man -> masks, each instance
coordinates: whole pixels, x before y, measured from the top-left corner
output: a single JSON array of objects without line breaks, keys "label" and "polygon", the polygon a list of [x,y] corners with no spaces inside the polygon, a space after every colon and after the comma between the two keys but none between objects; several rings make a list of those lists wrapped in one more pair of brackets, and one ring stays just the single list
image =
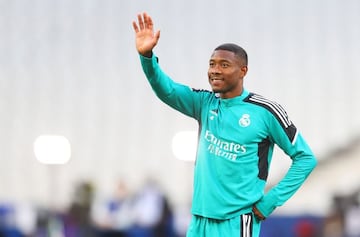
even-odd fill
[{"label": "man", "polygon": [[[156,95],[164,102],[173,108],[197,120],[199,125],[198,147],[194,171],[194,185],[192,207],[192,218],[186,237],[220,236],[233,237],[255,237],[259,236],[261,221],[270,215],[276,207],[280,206],[296,192],[316,165],[316,159],[303,138],[280,105],[261,96],[247,91],[243,86],[243,80],[248,70],[247,63],[247,54],[242,48],[234,44],[224,44],[217,47],[212,54],[209,62],[208,79],[212,91],[191,89],[187,86],[175,82],[162,71],[158,64],[157,58],[153,53],[153,49],[157,44],[160,37],[160,31],[154,31],[152,18],[145,13],[138,15],[138,22],[133,22],[133,26],[136,36],[136,45],[144,72]],[[264,190],[275,143],[292,159],[292,164],[284,178],[274,187],[264,195]]]}]

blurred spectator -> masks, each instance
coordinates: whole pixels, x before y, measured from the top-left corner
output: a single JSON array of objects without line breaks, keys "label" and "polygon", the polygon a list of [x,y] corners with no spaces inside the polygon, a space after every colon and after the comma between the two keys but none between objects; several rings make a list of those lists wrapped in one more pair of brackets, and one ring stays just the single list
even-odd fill
[{"label": "blurred spectator", "polygon": [[170,237],[174,236],[173,219],[173,215],[172,210],[168,201],[166,197],[160,189],[157,183],[152,179],[148,179],[144,186],[136,196],[134,200],[134,225],[130,231],[128,236],[135,237]]},{"label": "blurred spectator", "polygon": [[25,235],[23,236],[31,236],[35,233],[36,229],[36,226],[37,214],[34,206],[28,203],[21,203],[16,206],[16,217],[15,219],[16,225],[20,231]]},{"label": "blurred spectator", "polygon": [[98,235],[102,237],[175,237],[173,225],[173,214],[172,209],[167,199],[155,181],[151,179],[146,181],[144,186],[134,195],[130,195],[127,185],[122,179],[118,181],[114,194],[111,198],[98,198],[94,203],[92,211],[92,219],[97,231]]},{"label": "blurred spectator", "polygon": [[80,182],[75,188],[72,201],[64,221],[66,237],[90,237],[95,236],[90,217],[90,212],[93,201],[94,195],[94,189],[93,185],[89,182]]},{"label": "blurred spectator", "polygon": [[127,231],[133,223],[132,212],[132,200],[129,194],[129,191],[126,184],[123,180],[119,180],[116,185],[116,187],[113,196],[109,198],[98,198],[94,203],[91,216],[93,222],[96,228],[99,235],[105,237],[119,237],[126,236]]},{"label": "blurred spectator", "polygon": [[16,214],[15,209],[13,204],[7,203],[3,203],[1,204],[0,205],[0,237],[24,237],[16,225]]},{"label": "blurred spectator", "polygon": [[172,209],[170,205],[169,201],[166,196],[163,196],[163,203],[161,215],[159,222],[155,225],[153,237],[171,237],[175,236],[174,221],[174,217]]}]

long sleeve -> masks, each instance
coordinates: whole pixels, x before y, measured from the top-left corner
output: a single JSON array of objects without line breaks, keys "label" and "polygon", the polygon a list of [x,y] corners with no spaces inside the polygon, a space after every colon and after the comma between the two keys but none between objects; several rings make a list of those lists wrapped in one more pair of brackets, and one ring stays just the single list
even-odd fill
[{"label": "long sleeve", "polygon": [[141,64],[144,72],[153,90],[158,97],[160,99],[165,103],[175,109],[191,117],[199,118],[200,101],[201,93],[197,93],[188,86],[175,82],[167,75],[163,72],[158,64],[158,59],[153,53],[152,58],[148,58],[140,55]]},{"label": "long sleeve", "polygon": [[297,130],[295,126],[291,123],[288,127],[280,126],[280,123],[276,120],[274,120],[272,125],[273,131],[273,138],[276,144],[292,159],[292,163],[288,171],[282,180],[278,184],[268,191],[256,205],[256,206],[265,217],[269,216],[273,212],[275,208],[282,205],[299,189],[316,165],[317,161],[313,153],[302,136]]}]

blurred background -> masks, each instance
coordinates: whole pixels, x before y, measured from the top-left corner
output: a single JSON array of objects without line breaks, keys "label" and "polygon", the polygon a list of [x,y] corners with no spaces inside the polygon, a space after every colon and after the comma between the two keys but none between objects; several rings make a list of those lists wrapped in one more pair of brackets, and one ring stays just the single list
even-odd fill
[{"label": "blurred background", "polygon": [[[295,125],[299,128],[318,158],[319,165],[295,196],[263,223],[262,237],[301,236],[360,237],[360,105],[360,66],[360,0],[318,0],[289,1],[279,0],[228,0],[224,1],[206,0],[189,1],[145,0],[128,1],[114,0],[0,0],[0,236],[49,237],[132,236],[183,237],[189,222],[192,188],[193,162],[184,160],[174,151],[189,151],[191,161],[192,137],[198,126],[195,121],[169,108],[155,97],[142,72],[135,46],[132,22],[138,13],[146,11],[153,17],[155,28],[161,30],[161,38],[155,50],[163,69],[177,81],[198,88],[210,89],[207,82],[208,60],[214,48],[223,42],[233,42],[245,47],[249,56],[249,72],[245,80],[245,87],[250,90],[282,103]],[[270,173],[268,188],[277,183],[291,163],[280,150],[276,150]],[[50,165],[52,155],[65,160]],[[191,135],[184,140],[177,139],[179,134]],[[45,160],[38,155],[45,154]]]}]

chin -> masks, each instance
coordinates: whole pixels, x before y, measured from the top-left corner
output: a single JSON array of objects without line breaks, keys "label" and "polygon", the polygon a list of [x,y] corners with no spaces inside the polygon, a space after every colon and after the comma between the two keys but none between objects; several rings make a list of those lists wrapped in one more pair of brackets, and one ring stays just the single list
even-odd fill
[{"label": "chin", "polygon": [[220,93],[223,91],[220,89],[216,88],[212,88],[212,91],[215,93]]}]

